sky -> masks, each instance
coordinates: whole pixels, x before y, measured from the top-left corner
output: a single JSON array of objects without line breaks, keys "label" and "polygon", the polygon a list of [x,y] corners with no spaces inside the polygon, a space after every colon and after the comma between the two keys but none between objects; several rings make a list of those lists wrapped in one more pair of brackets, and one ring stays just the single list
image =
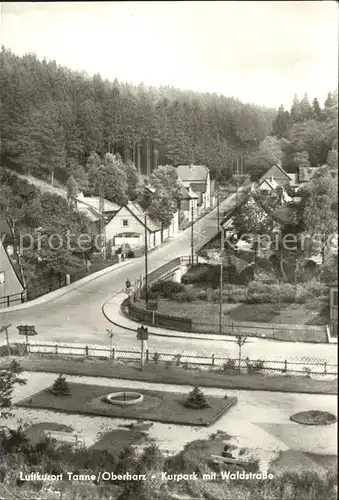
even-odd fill
[{"label": "sky", "polygon": [[71,2],[33,3],[7,2],[1,4],[1,43],[19,56],[30,52],[76,70],[83,70],[90,74],[100,73],[104,79],[126,81],[136,84],[167,85],[204,92],[215,92],[244,101],[277,108],[281,104],[290,107],[295,92],[301,97],[306,91],[311,99],[317,97],[322,103],[329,91],[338,86],[338,6],[336,1],[312,1],[286,1],[160,2]]}]

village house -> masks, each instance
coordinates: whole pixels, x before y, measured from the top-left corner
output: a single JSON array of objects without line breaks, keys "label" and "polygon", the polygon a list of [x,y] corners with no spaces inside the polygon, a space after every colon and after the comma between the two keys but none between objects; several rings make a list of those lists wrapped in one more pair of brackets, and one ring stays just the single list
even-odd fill
[{"label": "village house", "polygon": [[198,208],[203,209],[209,209],[211,206],[211,184],[210,173],[209,169],[205,166],[201,165],[181,165],[177,167],[177,173],[178,177],[186,189],[191,188],[192,192],[197,194],[199,196],[198,201]]},{"label": "village house", "polygon": [[[77,197],[75,201],[75,207],[80,213],[84,215],[91,224],[90,225],[94,233],[100,230],[101,213],[100,198],[99,196],[85,196],[81,192]],[[103,198],[102,202],[102,206],[104,217],[105,224],[107,224],[112,218],[120,208],[120,205],[111,202]]]},{"label": "village house", "polygon": [[260,193],[268,196],[274,194],[278,194],[280,203],[287,203],[292,201],[292,197],[287,194],[284,186],[277,183],[273,177],[269,178],[269,179],[265,178],[260,180],[257,189]]},{"label": "village house", "polygon": [[160,222],[154,220],[147,216],[145,218],[145,213],[138,203],[130,202],[120,207],[105,227],[105,231],[106,241],[111,247],[116,249],[128,244],[132,248],[139,248],[145,246],[145,232],[147,236],[148,249],[152,249],[158,246],[167,239],[178,233],[179,229],[179,216],[178,211],[174,216],[171,224],[168,228],[164,228]]},{"label": "village house", "polygon": [[17,263],[13,257],[13,251],[12,247],[5,247],[0,239],[0,308],[16,305],[23,301],[24,288],[20,278],[19,271],[16,266]]},{"label": "village house", "polygon": [[179,216],[184,220],[191,222],[193,217],[194,221],[197,217],[199,195],[193,191],[191,187],[186,188],[181,180],[179,179],[180,186],[179,203]]},{"label": "village house", "polygon": [[295,178],[291,173],[292,177],[287,173],[285,171],[282,167],[281,165],[275,164],[269,168],[265,174],[263,174],[259,182],[264,181],[262,180],[267,180],[271,181],[274,180],[277,186],[286,186],[291,185],[292,182],[295,181]]}]

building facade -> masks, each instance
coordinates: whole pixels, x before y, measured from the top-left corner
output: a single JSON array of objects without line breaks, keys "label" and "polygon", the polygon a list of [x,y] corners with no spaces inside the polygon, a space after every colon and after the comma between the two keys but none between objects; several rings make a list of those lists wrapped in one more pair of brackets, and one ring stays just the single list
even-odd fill
[{"label": "building facade", "polygon": [[24,292],[24,288],[22,283],[17,272],[13,263],[4,246],[0,240],[0,308],[7,307],[11,305],[16,305],[22,301],[22,295]]}]

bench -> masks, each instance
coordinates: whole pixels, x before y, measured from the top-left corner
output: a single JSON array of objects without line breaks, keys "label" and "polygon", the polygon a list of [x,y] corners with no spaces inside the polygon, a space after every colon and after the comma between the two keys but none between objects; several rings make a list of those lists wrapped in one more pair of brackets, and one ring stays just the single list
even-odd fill
[{"label": "bench", "polygon": [[84,445],[84,438],[75,433],[62,431],[50,430],[45,430],[44,432],[45,436],[58,441],[71,444],[78,446],[80,445]]},{"label": "bench", "polygon": [[220,462],[237,465],[244,466],[248,465],[248,462],[242,460],[231,458],[215,455],[211,455],[211,456],[214,460],[214,462],[220,463]]}]

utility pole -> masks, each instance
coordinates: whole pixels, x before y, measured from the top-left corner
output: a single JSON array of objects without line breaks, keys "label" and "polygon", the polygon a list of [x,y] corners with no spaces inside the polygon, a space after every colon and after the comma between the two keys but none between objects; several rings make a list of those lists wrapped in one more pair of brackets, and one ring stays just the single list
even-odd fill
[{"label": "utility pole", "polygon": [[144,245],[145,249],[145,299],[146,307],[148,304],[148,241],[147,220],[147,211],[145,211],[144,218],[144,237],[145,241]]},{"label": "utility pole", "polygon": [[99,187],[99,201],[100,223],[100,232],[101,236],[103,239],[103,246],[102,251],[103,259],[105,262],[106,258],[106,235],[105,214],[104,200],[103,193],[103,184],[102,177],[100,174]]},{"label": "utility pole", "polygon": [[222,301],[223,281],[223,262],[224,242],[224,228],[220,226],[220,239],[221,243],[220,252],[220,290],[219,311],[219,333],[221,336],[222,332],[222,306],[223,302]]},{"label": "utility pole", "polygon": [[194,215],[193,204],[191,207],[191,218],[192,222],[191,227],[191,264],[193,267],[194,257]]}]

